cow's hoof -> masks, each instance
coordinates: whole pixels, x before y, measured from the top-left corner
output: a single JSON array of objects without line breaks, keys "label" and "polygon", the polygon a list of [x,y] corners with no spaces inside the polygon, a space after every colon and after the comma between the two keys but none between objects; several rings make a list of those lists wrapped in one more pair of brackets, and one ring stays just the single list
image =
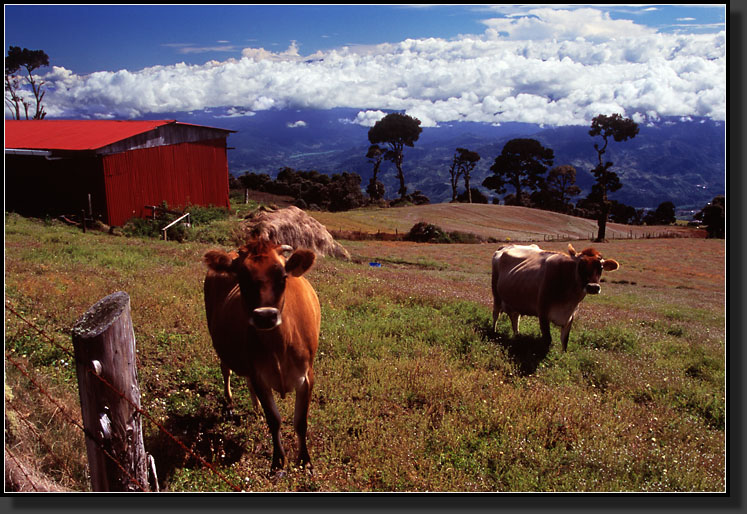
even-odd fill
[{"label": "cow's hoof", "polygon": [[310,476],[314,476],[315,472],[311,462],[306,462],[304,463],[300,462],[296,462],[295,467],[297,469],[300,471],[305,472],[306,474]]},{"label": "cow's hoof", "polygon": [[240,424],[240,416],[230,407],[228,407],[224,409],[224,419],[229,422],[231,422],[237,425]]},{"label": "cow's hoof", "polygon": [[285,477],[286,473],[284,470],[280,469],[276,469],[270,471],[269,477],[271,481],[276,481],[281,479]]}]

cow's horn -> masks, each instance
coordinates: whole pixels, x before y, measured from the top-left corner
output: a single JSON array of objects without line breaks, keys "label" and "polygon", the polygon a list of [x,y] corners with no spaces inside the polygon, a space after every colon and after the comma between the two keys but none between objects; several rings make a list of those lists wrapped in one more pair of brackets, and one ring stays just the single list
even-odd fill
[{"label": "cow's horn", "polygon": [[569,242],[568,247],[568,251],[570,256],[573,257],[576,255],[576,252],[573,246]]}]

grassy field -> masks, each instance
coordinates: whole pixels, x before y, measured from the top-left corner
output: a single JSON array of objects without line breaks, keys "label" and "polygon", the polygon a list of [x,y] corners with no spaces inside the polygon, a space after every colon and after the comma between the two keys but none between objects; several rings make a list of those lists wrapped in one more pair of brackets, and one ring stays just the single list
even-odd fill
[{"label": "grassy field", "polygon": [[[554,342],[548,353],[541,347],[537,319],[524,318],[521,338],[511,338],[508,318],[502,317],[496,334],[491,331],[490,258],[496,245],[434,245],[399,242],[341,242],[354,255],[351,262],[321,258],[309,275],[322,303],[322,332],[315,370],[317,379],[309,419],[309,447],[316,474],[293,470],[275,481],[268,478],[272,445],[263,417],[253,413],[247,387],[235,382],[236,421],[224,417],[220,370],[207,333],[202,299],[203,253],[214,245],[118,237],[96,232],[83,233],[55,222],[26,219],[6,214],[6,304],[45,332],[43,337],[6,309],[6,450],[61,486],[73,490],[88,490],[82,431],[65,420],[64,411],[80,417],[74,363],[46,337],[71,350],[70,327],[95,301],[117,290],[130,294],[138,351],[138,370],[144,409],[183,443],[215,467],[229,483],[204,466],[151,423],[144,420],[145,448],[155,457],[162,490],[177,491],[371,491],[723,491],[725,487],[725,241],[692,239],[621,240],[595,246],[606,256],[620,261],[621,270],[606,275],[601,295],[584,299],[566,353],[559,351],[559,332],[553,327]],[[295,458],[291,396],[279,401],[285,446]],[[29,371],[55,401],[39,394],[10,359]],[[549,243],[546,247],[563,250],[565,244]]]},{"label": "grassy field", "polygon": [[[514,206],[479,204],[442,203],[428,205],[383,209],[373,207],[341,212],[311,212],[310,214],[327,227],[328,231],[357,231],[372,234],[379,232],[404,234],[408,232],[412,226],[421,221],[435,223],[446,231],[472,233],[486,240],[507,241],[543,241],[547,238],[588,239],[597,233],[596,221],[553,212]],[[697,231],[683,226],[632,226],[610,223],[607,227],[607,238],[642,238],[666,233],[691,236]]]}]

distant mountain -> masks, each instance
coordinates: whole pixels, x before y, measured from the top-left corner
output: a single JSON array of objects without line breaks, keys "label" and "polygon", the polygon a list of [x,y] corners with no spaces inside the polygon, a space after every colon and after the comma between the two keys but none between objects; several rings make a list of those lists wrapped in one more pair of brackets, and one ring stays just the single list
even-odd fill
[{"label": "distant mountain", "polygon": [[[368,128],[351,123],[360,109],[304,110],[288,109],[261,111],[252,116],[228,117],[225,110],[190,113],[173,113],[167,116],[180,121],[236,130],[228,139],[230,172],[237,176],[247,171],[274,175],[285,166],[300,170],[316,170],[323,173],[355,172],[362,176],[364,189],[371,175],[373,166],[364,158],[369,145],[367,137]],[[664,201],[672,201],[678,209],[699,209],[715,196],[725,192],[725,123],[700,118],[687,121],[667,119],[640,126],[640,133],[633,139],[622,143],[611,142],[604,159],[614,162],[613,170],[620,174],[623,186],[612,198],[637,208],[654,208]],[[595,139],[590,137],[586,126],[548,127],[521,123],[506,123],[499,126],[468,122],[453,122],[434,128],[425,128],[414,147],[405,149],[404,171],[409,192],[420,190],[435,203],[451,200],[448,170],[456,148],[463,147],[477,152],[482,158],[473,173],[472,185],[480,188],[492,199],[494,192],[481,188],[482,180],[490,174],[489,168],[508,140],[519,137],[530,137],[555,151],[555,165],[572,164],[577,170],[577,182],[586,196],[594,182],[590,170],[596,165]],[[394,166],[385,161],[380,176],[389,197],[395,197],[398,186]]]}]

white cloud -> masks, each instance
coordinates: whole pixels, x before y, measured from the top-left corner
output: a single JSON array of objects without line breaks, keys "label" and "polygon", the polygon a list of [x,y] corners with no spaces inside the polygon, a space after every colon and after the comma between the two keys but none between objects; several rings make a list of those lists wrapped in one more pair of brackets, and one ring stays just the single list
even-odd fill
[{"label": "white cloud", "polygon": [[580,37],[594,41],[598,41],[618,37],[636,37],[648,35],[655,33],[653,29],[638,25],[629,20],[612,20],[608,14],[593,8],[584,8],[573,10],[560,10],[549,8],[538,8],[529,10],[527,15],[515,16],[508,18],[495,18],[482,21],[489,27],[487,34],[492,37],[506,37],[510,39],[524,40],[543,39],[573,39]]},{"label": "white cloud", "polygon": [[298,52],[297,41],[292,41],[290,46],[286,51],[278,53],[274,53],[263,48],[246,48],[242,50],[242,57],[254,60],[256,62],[264,60],[274,61],[278,62],[283,61],[295,61],[303,59]]},{"label": "white cloud", "polygon": [[240,108],[232,107],[227,110],[225,114],[215,116],[218,118],[224,118],[245,117],[249,117],[254,116],[257,114],[250,110],[238,109]]},{"label": "white cloud", "polygon": [[361,111],[357,113],[355,119],[351,120],[341,119],[340,122],[345,123],[351,123],[360,125],[366,127],[373,127],[375,123],[382,119],[386,114],[385,112],[378,110],[373,111]]},{"label": "white cloud", "polygon": [[287,127],[290,128],[303,128],[307,126],[307,122],[300,120],[299,121],[287,123]]},{"label": "white cloud", "polygon": [[424,127],[452,121],[476,121],[496,124],[517,121],[554,125],[587,124],[596,114],[618,112],[628,116],[651,117],[674,116],[705,116],[720,120],[726,117],[726,33],[693,35],[661,34],[624,20],[613,20],[596,9],[562,10],[539,8],[529,10],[530,15],[488,20],[486,33],[449,40],[429,38],[370,46],[350,46],[302,57],[295,41],[283,52],[273,52],[260,48],[244,48],[242,58],[191,65],[156,66],[138,71],[98,72],[83,77],[56,66],[45,78],[49,89],[44,101],[50,117],[72,116],[125,118],[151,114],[230,107],[229,115],[248,115],[261,110],[289,107],[326,109],[340,106],[361,110],[351,122],[370,127],[390,110],[403,111],[420,119]]}]

